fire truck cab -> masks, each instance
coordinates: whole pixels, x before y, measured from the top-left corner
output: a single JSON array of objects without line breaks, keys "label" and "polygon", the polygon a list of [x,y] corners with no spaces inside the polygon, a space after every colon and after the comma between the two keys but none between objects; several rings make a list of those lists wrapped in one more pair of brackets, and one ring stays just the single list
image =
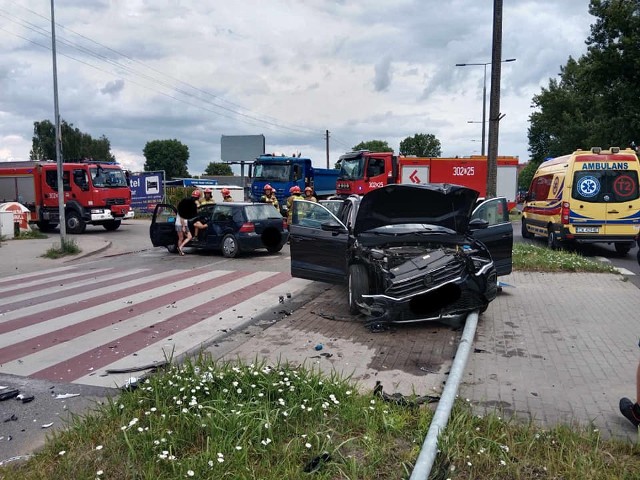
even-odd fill
[{"label": "fire truck cab", "polygon": [[[79,234],[85,231],[87,224],[100,225],[107,230],[116,230],[120,225],[122,219],[132,216],[131,203],[131,192],[126,174],[117,163],[86,162],[63,163],[64,210],[66,231],[73,234]],[[50,231],[57,227],[60,222],[59,212],[57,163],[50,161],[19,161],[0,163],[0,201],[16,201],[26,206],[30,211],[29,222],[37,224],[41,231]]]}]

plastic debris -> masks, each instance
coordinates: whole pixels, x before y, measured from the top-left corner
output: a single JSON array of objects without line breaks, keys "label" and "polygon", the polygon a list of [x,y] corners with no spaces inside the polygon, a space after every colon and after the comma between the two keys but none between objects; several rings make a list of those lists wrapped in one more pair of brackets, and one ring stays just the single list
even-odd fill
[{"label": "plastic debris", "polygon": [[41,428],[45,429],[51,427],[54,423],[52,422],[50,423],[41,425]]},{"label": "plastic debris", "polygon": [[78,393],[69,393],[65,394],[57,394],[55,398],[56,399],[65,399],[80,396],[80,394]]},{"label": "plastic debris", "polygon": [[0,401],[2,401],[10,399],[18,396],[20,392],[19,391],[18,389],[13,389],[11,390],[5,391],[1,393],[0,394]]},{"label": "plastic debris", "polygon": [[319,351],[323,349],[323,344],[320,343],[316,345],[315,348],[316,351]]},{"label": "plastic debris", "polygon": [[138,388],[138,384],[139,380],[137,377],[130,377],[121,388],[124,390],[132,391]]}]

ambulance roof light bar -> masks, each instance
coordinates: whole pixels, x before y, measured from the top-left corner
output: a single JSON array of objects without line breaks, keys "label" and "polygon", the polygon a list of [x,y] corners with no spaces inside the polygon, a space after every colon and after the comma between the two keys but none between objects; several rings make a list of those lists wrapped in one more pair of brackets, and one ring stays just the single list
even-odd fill
[{"label": "ambulance roof light bar", "polygon": [[591,150],[592,153],[596,154],[600,154],[602,150],[602,148],[600,147],[592,147]]}]

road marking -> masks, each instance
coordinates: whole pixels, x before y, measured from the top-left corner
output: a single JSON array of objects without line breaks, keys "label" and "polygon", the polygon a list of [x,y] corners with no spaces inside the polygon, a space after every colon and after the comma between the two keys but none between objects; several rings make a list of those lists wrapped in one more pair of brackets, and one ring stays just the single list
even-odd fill
[{"label": "road marking", "polygon": [[[278,308],[280,298],[304,288],[311,282],[291,278],[290,272],[215,270],[210,265],[186,272],[182,270],[159,271],[148,269],[132,269],[116,273],[111,269],[95,270],[90,284],[100,288],[84,289],[88,280],[67,283],[77,272],[87,272],[80,267],[62,270],[54,269],[37,275],[14,276],[12,294],[6,295],[0,292],[3,307],[7,304],[11,308],[0,315],[0,372],[42,379],[113,387],[116,382],[124,383],[131,375],[125,374],[103,376],[106,369],[146,365],[199,350],[204,345],[225,334],[222,330],[232,330],[273,308]],[[26,298],[19,288],[25,285],[35,289]],[[52,282],[64,282],[64,288],[57,290]]]}]

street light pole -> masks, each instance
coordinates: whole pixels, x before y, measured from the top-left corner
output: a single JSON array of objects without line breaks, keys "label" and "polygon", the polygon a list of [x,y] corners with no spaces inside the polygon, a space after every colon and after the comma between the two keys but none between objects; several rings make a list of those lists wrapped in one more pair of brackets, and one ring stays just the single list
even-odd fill
[{"label": "street light pole", "polygon": [[[459,67],[468,66],[484,66],[483,91],[483,99],[482,122],[482,138],[481,155],[485,157],[486,147],[486,105],[487,99],[486,92],[487,66],[493,62],[488,62],[484,63],[458,63],[454,65]],[[500,61],[503,63],[516,61],[516,58],[511,58]]]}]

